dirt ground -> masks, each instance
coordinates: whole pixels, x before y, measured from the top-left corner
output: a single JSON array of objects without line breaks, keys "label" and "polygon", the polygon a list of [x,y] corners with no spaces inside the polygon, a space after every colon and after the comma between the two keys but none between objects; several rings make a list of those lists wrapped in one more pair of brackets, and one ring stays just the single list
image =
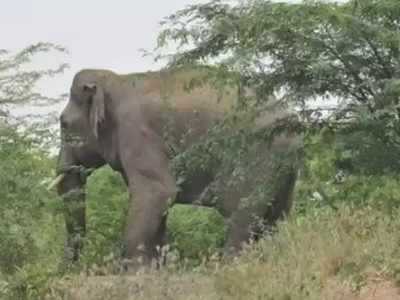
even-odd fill
[{"label": "dirt ground", "polygon": [[[62,293],[56,289],[51,292],[46,299],[81,300],[127,300],[140,299],[151,300],[155,299],[172,300],[225,299],[219,295],[216,291],[211,277],[200,275],[183,275],[159,274],[146,274],[119,276],[95,276],[76,278],[72,280],[65,281],[62,285]],[[343,283],[332,282],[322,291],[321,300],[400,300],[400,289],[389,281],[382,279],[376,278],[370,280],[363,286],[359,292],[353,292],[349,284]]]},{"label": "dirt ground", "polygon": [[71,280],[63,283],[61,289],[65,291],[60,294],[60,289],[56,289],[47,296],[46,300],[54,299],[71,300],[127,300],[140,299],[151,300],[156,299],[175,300],[216,299],[216,295],[213,286],[212,280],[207,277],[198,275],[187,276],[171,276],[171,274],[142,274],[138,275],[114,276],[93,276]]},{"label": "dirt ground", "polygon": [[368,283],[362,287],[359,293],[353,292],[348,284],[332,284],[327,287],[323,292],[322,299],[329,300],[400,300],[400,289],[391,282],[383,279],[376,278],[368,281]]}]

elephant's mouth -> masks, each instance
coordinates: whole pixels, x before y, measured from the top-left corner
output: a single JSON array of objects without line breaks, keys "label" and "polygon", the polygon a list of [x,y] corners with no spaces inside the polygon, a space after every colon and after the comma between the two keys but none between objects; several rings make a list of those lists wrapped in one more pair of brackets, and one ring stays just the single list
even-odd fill
[{"label": "elephant's mouth", "polygon": [[62,136],[63,141],[68,145],[75,148],[78,147],[82,147],[86,145],[87,143],[86,139],[83,137],[76,134],[70,133],[63,133]]}]

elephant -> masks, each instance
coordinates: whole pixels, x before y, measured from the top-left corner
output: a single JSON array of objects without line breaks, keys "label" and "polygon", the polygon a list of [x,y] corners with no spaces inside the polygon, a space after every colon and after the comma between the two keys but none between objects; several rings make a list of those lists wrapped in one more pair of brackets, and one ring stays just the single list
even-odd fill
[{"label": "elephant", "polygon": [[[220,176],[216,175],[221,166],[221,160],[216,160],[211,168],[201,168],[186,172],[186,178],[180,180],[174,170],[174,161],[182,152],[192,147],[204,145],[205,138],[212,127],[231,111],[238,94],[232,89],[227,92],[218,90],[209,84],[195,86],[190,92],[184,88],[200,73],[195,70],[166,70],[126,75],[120,75],[108,70],[84,69],[75,74],[70,91],[70,98],[60,117],[61,143],[57,167],[57,178],[54,183],[59,195],[63,198],[69,259],[78,262],[85,234],[85,186],[87,177],[92,171],[106,164],[121,174],[129,191],[130,201],[124,235],[125,256],[130,259],[138,259],[147,264],[157,257],[159,248],[166,243],[165,237],[168,208],[175,203],[215,206],[227,220],[229,226],[226,249],[241,249],[243,243],[249,240],[255,231],[250,229],[255,216],[270,225],[287,214],[291,208],[298,169],[295,162],[269,164],[273,156],[282,156],[281,162],[288,162],[287,155],[292,146],[298,144],[297,137],[282,136],[269,143],[260,143],[252,150],[254,155],[243,167],[249,168],[251,175],[244,179],[241,186],[229,185],[230,169]],[[254,184],[257,180],[273,187],[270,194],[266,195],[268,205],[256,204],[242,205],[240,199],[250,198]],[[217,206],[211,199],[213,183],[218,181],[224,187],[220,194],[223,198]],[[274,113],[262,119],[257,126],[271,124],[278,115]],[[286,170],[282,176],[277,174],[278,168]]]}]

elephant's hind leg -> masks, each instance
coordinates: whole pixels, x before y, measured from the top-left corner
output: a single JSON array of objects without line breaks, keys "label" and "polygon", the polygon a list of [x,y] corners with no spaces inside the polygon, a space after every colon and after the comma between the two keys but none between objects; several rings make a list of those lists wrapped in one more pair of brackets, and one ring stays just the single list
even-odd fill
[{"label": "elephant's hind leg", "polygon": [[227,253],[231,253],[239,251],[242,247],[244,243],[249,241],[251,237],[251,228],[252,218],[251,211],[247,209],[243,209],[234,212],[230,217],[228,223],[228,233],[227,240],[225,244],[225,248]]},{"label": "elephant's hind leg", "polygon": [[234,250],[235,251],[240,250],[244,243],[253,240],[258,240],[264,234],[268,232],[273,232],[277,221],[287,215],[291,209],[293,198],[293,192],[295,185],[297,174],[295,171],[286,173],[277,178],[277,183],[272,185],[273,187],[271,191],[265,197],[262,202],[255,200],[251,201],[247,198],[248,202],[243,208],[240,202],[237,208],[231,215],[229,221],[229,229],[226,247],[228,251]]}]

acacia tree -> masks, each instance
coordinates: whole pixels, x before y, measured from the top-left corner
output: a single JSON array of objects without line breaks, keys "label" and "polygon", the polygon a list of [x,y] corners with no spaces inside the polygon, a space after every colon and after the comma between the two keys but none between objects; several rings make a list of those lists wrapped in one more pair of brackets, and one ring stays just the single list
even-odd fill
[{"label": "acacia tree", "polygon": [[[399,104],[400,86],[399,74],[400,50],[400,2],[395,0],[351,0],[345,3],[314,1],[304,1],[300,3],[279,3],[261,0],[247,0],[231,4],[217,0],[204,4],[190,6],[170,16],[163,23],[166,29],[159,35],[159,45],[161,49],[173,43],[178,49],[170,61],[170,66],[205,65],[213,64],[211,77],[216,81],[226,83],[238,82],[244,87],[251,87],[256,93],[252,99],[242,98],[243,102],[264,103],[272,93],[281,100],[300,108],[300,113],[307,122],[297,123],[287,120],[279,125],[284,128],[293,127],[309,133],[323,127],[341,133],[346,133],[347,139],[344,147],[351,151],[354,158],[371,164],[370,156],[375,158],[380,167],[367,166],[369,170],[386,169],[395,170],[399,168],[400,142]],[[316,100],[320,107],[309,107],[312,100]]]},{"label": "acacia tree", "polygon": [[34,90],[38,82],[45,77],[51,77],[64,71],[69,66],[66,64],[61,64],[55,68],[51,69],[33,70],[27,70],[27,68],[35,56],[52,51],[62,52],[66,52],[66,48],[50,43],[37,43],[37,44],[29,46],[13,54],[4,49],[0,49],[0,115],[3,117],[11,117],[9,111],[10,106],[27,104],[46,105],[58,100],[58,98],[50,98]]}]

